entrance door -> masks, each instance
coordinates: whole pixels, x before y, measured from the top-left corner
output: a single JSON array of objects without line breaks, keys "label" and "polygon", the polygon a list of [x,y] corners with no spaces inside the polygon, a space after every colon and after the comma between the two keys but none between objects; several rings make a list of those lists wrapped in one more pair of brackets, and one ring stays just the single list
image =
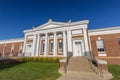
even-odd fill
[{"label": "entrance door", "polygon": [[83,53],[82,48],[82,41],[80,40],[73,40],[73,56],[82,56],[82,51]]},{"label": "entrance door", "polygon": [[25,52],[26,56],[31,56],[31,49],[32,51],[31,47],[32,49],[31,45],[27,45],[26,48],[26,54]]}]

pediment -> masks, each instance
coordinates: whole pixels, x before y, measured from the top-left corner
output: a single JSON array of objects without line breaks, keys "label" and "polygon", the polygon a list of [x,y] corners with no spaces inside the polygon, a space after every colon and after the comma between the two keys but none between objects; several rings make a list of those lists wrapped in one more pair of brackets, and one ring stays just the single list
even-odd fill
[{"label": "pediment", "polygon": [[60,27],[64,25],[65,25],[65,23],[55,22],[49,22],[47,23],[42,25],[35,28],[34,30],[39,30],[50,29]]}]

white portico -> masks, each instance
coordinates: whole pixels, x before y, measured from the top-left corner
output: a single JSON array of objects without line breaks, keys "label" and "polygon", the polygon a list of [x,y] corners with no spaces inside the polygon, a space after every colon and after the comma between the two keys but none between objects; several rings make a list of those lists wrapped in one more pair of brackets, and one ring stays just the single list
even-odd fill
[{"label": "white portico", "polygon": [[23,50],[24,56],[60,56],[64,57],[70,54],[73,54],[73,56],[84,56],[84,53],[89,51],[88,41],[87,32],[87,26],[89,21],[87,20],[80,21],[76,22],[70,22],[70,21],[66,23],[60,22],[54,22],[50,19],[48,22],[42,25],[32,29],[28,30],[26,30],[24,31],[25,35],[24,45]]}]

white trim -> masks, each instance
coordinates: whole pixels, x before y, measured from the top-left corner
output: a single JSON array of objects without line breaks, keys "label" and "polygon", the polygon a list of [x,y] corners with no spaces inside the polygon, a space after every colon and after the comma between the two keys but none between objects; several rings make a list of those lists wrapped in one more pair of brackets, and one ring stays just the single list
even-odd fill
[{"label": "white trim", "polygon": [[58,43],[57,39],[57,35],[58,34],[54,33],[54,42],[53,46],[54,50],[53,52],[53,56],[56,56],[57,54],[57,41]]},{"label": "white trim", "polygon": [[80,30],[74,30],[72,31],[72,35],[79,34],[83,34],[83,31],[79,29]]},{"label": "white trim", "polygon": [[36,52],[36,47],[37,39],[37,35],[38,34],[34,35],[32,47],[32,52],[31,56],[35,56]]},{"label": "white trim", "polygon": [[[73,22],[69,23],[57,22],[49,22],[37,27],[37,28],[26,30],[22,31],[25,33],[37,31],[37,30],[42,31],[51,29],[52,30],[53,28],[49,28],[43,29],[41,28],[51,24],[55,25],[59,25],[61,26],[54,27],[55,29],[60,28],[57,30],[61,31],[59,30],[61,27],[62,31],[64,27],[66,31],[69,27],[70,28],[71,25],[73,29],[74,27],[72,26],[76,26],[79,25],[81,26],[77,28],[87,28],[87,26],[82,27],[81,25],[87,25],[89,22],[89,20],[83,20],[81,21]],[[52,32],[53,31],[51,31],[51,32]]]},{"label": "white trim", "polygon": [[0,44],[10,43],[13,43],[24,42],[24,38],[18,38],[14,39],[10,39],[6,40],[2,40],[1,39]]},{"label": "white trim", "polygon": [[66,56],[67,56],[67,51],[66,46],[67,48],[67,44],[66,39],[67,41],[66,37],[66,33],[67,32],[63,31],[63,55]]},{"label": "white trim", "polygon": [[90,36],[95,35],[99,35],[112,34],[120,33],[120,27],[112,27],[110,28],[105,28],[93,30],[89,30],[88,33]]},{"label": "white trim", "polygon": [[48,34],[46,32],[45,37],[45,41],[44,52],[44,56],[47,56],[48,54]]},{"label": "white trim", "polygon": [[88,41],[87,31],[86,30],[88,29],[83,29],[84,38],[85,46],[85,51],[88,52],[89,52],[89,48]]},{"label": "white trim", "polygon": [[98,56],[107,56],[107,54],[105,53],[100,53],[99,51]]},{"label": "white trim", "polygon": [[71,35],[71,31],[67,31],[67,41],[68,49],[68,53],[72,53],[72,42]]},{"label": "white trim", "polygon": [[88,38],[90,50],[92,53],[92,48],[90,36],[88,36]]},{"label": "white trim", "polygon": [[36,42],[37,40],[36,47],[36,55],[34,56],[39,56],[39,53],[40,49],[39,51],[40,41],[40,35],[38,33],[37,38]]}]

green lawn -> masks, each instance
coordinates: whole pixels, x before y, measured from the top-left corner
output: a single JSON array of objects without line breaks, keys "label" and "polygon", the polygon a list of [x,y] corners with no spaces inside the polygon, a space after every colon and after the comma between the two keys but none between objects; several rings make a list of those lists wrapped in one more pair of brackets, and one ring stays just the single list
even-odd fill
[{"label": "green lawn", "polygon": [[32,62],[28,62],[26,63],[20,63],[14,64],[4,65],[0,65],[0,80],[56,80],[59,76],[60,78],[60,74],[58,72],[59,64],[57,63],[46,63]]},{"label": "green lawn", "polygon": [[120,80],[120,65],[110,65],[112,64],[108,65],[109,72],[111,72],[114,77],[112,80]]}]

